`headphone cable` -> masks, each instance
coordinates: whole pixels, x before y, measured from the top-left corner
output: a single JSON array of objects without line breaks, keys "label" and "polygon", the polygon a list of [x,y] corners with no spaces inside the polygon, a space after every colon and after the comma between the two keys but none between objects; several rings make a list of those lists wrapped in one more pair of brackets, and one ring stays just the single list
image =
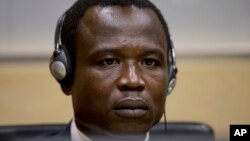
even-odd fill
[{"label": "headphone cable", "polygon": [[167,133],[167,124],[166,115],[166,111],[164,107],[164,114],[163,112],[164,116],[164,123],[165,129],[165,133]]}]

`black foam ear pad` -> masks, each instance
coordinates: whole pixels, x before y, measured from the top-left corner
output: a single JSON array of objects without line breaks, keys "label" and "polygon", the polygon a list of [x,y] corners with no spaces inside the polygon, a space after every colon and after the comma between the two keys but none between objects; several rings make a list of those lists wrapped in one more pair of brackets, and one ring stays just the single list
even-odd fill
[{"label": "black foam ear pad", "polygon": [[56,80],[61,84],[63,85],[67,85],[71,83],[72,66],[71,63],[68,53],[64,45],[59,45],[59,46],[58,50],[55,50],[51,58],[50,65],[50,69],[51,73]]}]

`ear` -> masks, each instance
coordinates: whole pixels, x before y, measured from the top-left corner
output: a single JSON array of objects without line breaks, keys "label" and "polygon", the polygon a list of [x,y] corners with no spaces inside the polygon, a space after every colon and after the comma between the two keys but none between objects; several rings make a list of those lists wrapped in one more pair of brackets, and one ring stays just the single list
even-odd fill
[{"label": "ear", "polygon": [[61,85],[61,88],[65,95],[71,95],[72,93],[71,87],[69,86]]}]

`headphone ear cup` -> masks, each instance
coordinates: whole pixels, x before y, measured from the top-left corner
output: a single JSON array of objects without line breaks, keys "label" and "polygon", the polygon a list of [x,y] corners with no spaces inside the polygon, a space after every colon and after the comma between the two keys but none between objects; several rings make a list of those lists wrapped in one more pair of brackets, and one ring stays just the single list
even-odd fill
[{"label": "headphone ear cup", "polygon": [[168,83],[169,81],[168,86],[167,93],[166,94],[167,96],[171,94],[174,88],[175,88],[176,80],[177,69],[174,63],[171,63],[169,67],[169,76]]},{"label": "headphone ear cup", "polygon": [[167,96],[171,94],[174,88],[176,83],[176,79],[171,79],[169,82],[167,92],[166,94]]},{"label": "headphone ear cup", "polygon": [[60,45],[59,50],[55,50],[51,58],[50,65],[50,71],[53,77],[62,85],[67,85],[71,83],[70,79],[72,79],[71,76],[72,72],[72,68],[70,59],[67,51],[64,45]]}]

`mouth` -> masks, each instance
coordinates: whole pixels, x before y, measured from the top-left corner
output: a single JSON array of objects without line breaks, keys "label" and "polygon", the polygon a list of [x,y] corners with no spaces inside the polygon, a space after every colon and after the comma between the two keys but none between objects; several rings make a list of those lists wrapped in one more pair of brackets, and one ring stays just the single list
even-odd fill
[{"label": "mouth", "polygon": [[149,108],[147,104],[144,100],[138,99],[126,99],[122,100],[115,104],[114,109],[115,113],[120,116],[126,118],[138,118],[143,116],[148,112]]}]

